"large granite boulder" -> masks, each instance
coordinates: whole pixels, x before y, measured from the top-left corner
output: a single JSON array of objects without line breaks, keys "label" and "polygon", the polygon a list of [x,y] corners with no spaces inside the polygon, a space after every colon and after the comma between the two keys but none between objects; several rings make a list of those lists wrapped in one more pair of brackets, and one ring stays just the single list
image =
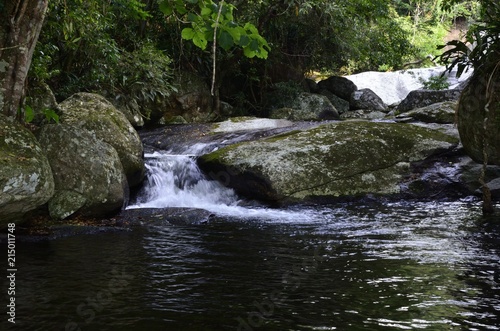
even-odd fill
[{"label": "large granite boulder", "polygon": [[410,173],[411,162],[423,160],[432,155],[454,148],[458,143],[458,139],[438,131],[410,124],[406,124],[359,121],[347,121],[324,124],[308,130],[291,132],[262,140],[231,145],[200,157],[197,162],[205,172],[215,178],[225,178],[227,185],[246,197],[270,201],[301,201],[309,199],[339,197],[353,197],[368,194],[398,194],[401,190],[401,183]]},{"label": "large granite boulder", "polygon": [[397,106],[396,111],[400,113],[409,111],[413,109],[425,107],[433,104],[448,101],[457,101],[460,96],[461,90],[457,89],[453,89],[449,90],[417,90],[411,91],[405,99]]},{"label": "large granite boulder", "polygon": [[425,107],[414,109],[410,111],[400,114],[395,117],[398,119],[411,119],[427,123],[451,124],[455,122],[457,103],[456,101],[446,101],[444,102],[436,103]]},{"label": "large granite boulder", "polygon": [[337,96],[331,92],[325,89],[321,89],[318,93],[327,97],[340,115],[350,110],[350,105],[349,101],[343,99]]},{"label": "large granite boulder", "polygon": [[382,99],[370,89],[366,88],[362,89],[356,91],[351,94],[350,102],[350,106],[352,110],[364,109],[376,111],[381,111],[383,112],[387,110],[387,105],[385,105]]},{"label": "large granite boulder", "polygon": [[51,198],[54,193],[54,182],[50,165],[42,149],[33,134],[18,123],[0,113],[0,228],[6,227],[8,222],[21,222],[24,214],[44,204]]},{"label": "large granite boulder", "polygon": [[173,92],[167,104],[155,114],[152,115],[152,119],[159,118],[168,124],[171,120],[180,116],[188,122],[191,123],[209,122],[218,116],[212,110],[212,106],[213,100],[210,92],[210,88],[203,78],[194,73],[186,71],[176,72],[175,79],[175,85],[178,90]]},{"label": "large granite boulder", "polygon": [[339,119],[339,113],[326,96],[304,92],[298,95],[294,100],[290,100],[286,108],[281,108],[272,110],[269,117],[273,119],[284,119],[297,121],[304,120],[322,120]]},{"label": "large granite boulder", "polygon": [[138,186],[143,180],[145,175],[145,167],[143,157],[143,147],[139,136],[124,114],[119,111],[108,101],[100,95],[88,93],[78,93],[59,104],[59,108],[61,113],[60,122],[85,129],[97,138],[109,144],[117,150],[130,187]]},{"label": "large granite boulder", "polygon": [[458,121],[458,130],[460,134],[461,141],[468,155],[477,162],[483,163],[485,154],[486,154],[488,163],[493,164],[500,165],[500,72],[497,67],[498,58],[494,58],[479,69],[475,71],[470,81],[463,91],[459,101],[457,113]]},{"label": "large granite boulder", "polygon": [[111,145],[98,138],[93,134],[84,128],[67,124],[44,125],[38,135],[39,141],[47,156],[53,172],[55,185],[55,193],[49,202],[49,213],[52,218],[58,220],[66,218],[76,213],[91,217],[100,217],[108,215],[121,209],[128,193],[127,183],[121,161],[117,152]]},{"label": "large granite boulder", "polygon": [[349,101],[352,93],[358,89],[356,85],[350,80],[344,77],[336,76],[332,76],[328,78],[319,82],[317,86],[321,89],[325,89],[331,92],[341,98],[345,100]]}]

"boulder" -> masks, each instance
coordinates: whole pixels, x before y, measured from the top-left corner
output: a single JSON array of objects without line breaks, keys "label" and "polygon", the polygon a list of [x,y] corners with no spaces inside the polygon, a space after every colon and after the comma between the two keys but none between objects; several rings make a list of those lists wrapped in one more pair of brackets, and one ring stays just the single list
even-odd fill
[{"label": "boulder", "polygon": [[[468,84],[463,91],[458,104],[457,115],[458,129],[463,146],[469,156],[477,162],[483,163],[484,157],[484,151],[487,155],[488,163],[491,164],[500,165],[500,72],[496,67],[499,58],[494,58],[479,69],[475,71]],[[483,151],[483,146],[487,147]]]},{"label": "boulder", "polygon": [[340,115],[341,119],[360,119],[375,120],[379,120],[385,118],[387,114],[383,112],[379,111],[375,111],[363,109],[359,109],[359,110],[348,111]]},{"label": "boulder", "polygon": [[343,99],[337,96],[328,90],[323,89],[318,92],[318,93],[327,97],[338,112],[339,114],[340,115],[350,110],[350,105],[349,101]]},{"label": "boulder", "polygon": [[40,144],[45,151],[53,172],[55,187],[55,194],[49,202],[49,212],[52,218],[59,220],[66,218],[76,213],[91,217],[100,217],[108,215],[121,209],[128,191],[126,179],[119,155],[113,147],[82,127],[65,124],[43,126],[38,135]]},{"label": "boulder", "polygon": [[356,91],[351,94],[350,103],[350,108],[354,110],[363,109],[386,112],[387,107],[379,96],[370,89],[366,88],[362,89]]},{"label": "boulder", "polygon": [[352,93],[358,89],[356,85],[350,80],[344,77],[336,76],[332,76],[328,78],[319,82],[317,86],[321,89],[325,89],[331,92],[337,96],[345,100],[349,101]]},{"label": "boulder", "polygon": [[460,96],[461,90],[457,89],[450,90],[417,90],[411,91],[405,99],[397,106],[396,111],[400,113],[406,112],[416,108],[420,108],[428,106],[432,104],[448,101],[454,101],[458,100]]},{"label": "boulder", "polygon": [[314,93],[319,93],[320,90],[316,81],[312,79],[307,78],[305,79],[304,80],[303,85],[304,85],[307,92]]},{"label": "boulder", "polygon": [[339,115],[336,109],[328,99],[328,98],[322,95],[304,92],[299,94],[295,100],[290,100],[289,107],[272,110],[269,117],[273,119],[285,119],[297,121],[304,120],[321,120],[338,119]]},{"label": "boulder", "polygon": [[6,227],[8,222],[21,222],[24,214],[44,204],[51,198],[54,193],[54,182],[50,165],[42,149],[34,136],[31,132],[15,121],[0,114],[0,228]]},{"label": "boulder", "polygon": [[418,108],[402,114],[400,114],[395,118],[402,119],[411,118],[411,119],[427,123],[451,124],[455,122],[455,118],[457,103],[456,101],[447,101],[444,102],[433,104],[422,108]]},{"label": "boulder", "polygon": [[30,106],[33,110],[35,115],[31,123],[37,125],[42,125],[42,123],[47,122],[47,120],[44,114],[45,110],[49,109],[56,112],[57,108],[57,102],[55,97],[52,91],[46,83],[38,82],[32,85],[27,92],[26,100],[26,104]]},{"label": "boulder", "polygon": [[119,97],[112,100],[113,105],[121,112],[122,112],[133,127],[137,128],[141,128],[146,124],[140,110],[140,107],[136,101],[124,100],[123,96],[119,96]]},{"label": "boulder", "polygon": [[203,78],[191,72],[184,71],[182,72],[177,72],[175,76],[175,84],[177,91],[172,93],[168,103],[163,108],[158,110],[156,114],[151,115],[152,119],[156,118],[159,120],[162,116],[168,124],[172,117],[181,116],[188,122],[191,123],[210,122],[218,116],[212,110],[212,106],[213,102],[209,87]]},{"label": "boulder", "polygon": [[97,138],[109,144],[115,148],[118,153],[130,187],[138,186],[143,181],[145,174],[145,167],[143,157],[143,147],[139,135],[126,118],[124,114],[120,112],[108,101],[100,95],[88,93],[78,93],[59,104],[59,108],[61,112],[60,122],[85,129]]},{"label": "boulder", "polygon": [[425,159],[434,154],[452,149],[458,144],[458,139],[435,130],[409,124],[356,121],[347,121],[324,124],[308,130],[296,131],[257,141],[241,143],[225,147],[200,157],[198,163],[207,174],[218,174],[217,178],[225,177],[227,186],[234,188],[239,194],[251,198],[270,201],[300,201],[328,197],[351,197],[369,194],[397,194],[401,192],[401,181],[409,174],[411,162]]}]

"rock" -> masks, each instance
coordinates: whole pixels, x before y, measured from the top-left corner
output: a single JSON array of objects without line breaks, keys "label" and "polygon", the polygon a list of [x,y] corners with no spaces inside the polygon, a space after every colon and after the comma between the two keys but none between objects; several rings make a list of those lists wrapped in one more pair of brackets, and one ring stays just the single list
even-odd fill
[{"label": "rock", "polygon": [[349,101],[352,93],[358,89],[356,85],[350,80],[346,78],[337,76],[333,76],[319,82],[317,86],[321,89],[325,89],[331,92],[335,95],[347,101]]},{"label": "rock", "polygon": [[337,96],[328,90],[323,89],[318,92],[318,93],[327,97],[340,115],[350,110],[350,105],[349,101],[343,99]]},{"label": "rock", "polygon": [[[460,134],[461,141],[468,155],[477,162],[482,163],[484,159],[483,156],[483,146],[485,141],[487,147],[485,150],[489,164],[500,165],[500,92],[500,73],[496,66],[499,59],[493,58],[481,68],[475,71],[469,83],[463,91],[458,105],[457,114],[458,130]],[[488,114],[486,122],[486,135],[484,129],[486,113],[485,109],[488,104]]]},{"label": "rock", "polygon": [[376,120],[385,118],[387,114],[383,112],[379,111],[375,111],[359,109],[360,110],[349,111],[342,114],[340,115],[341,119],[363,119]]},{"label": "rock", "polygon": [[328,98],[322,95],[303,92],[294,100],[291,101],[289,107],[272,110],[269,117],[273,119],[285,119],[297,121],[302,120],[320,120],[339,119],[339,114],[335,108],[328,99]]},{"label": "rock", "polygon": [[88,93],[78,93],[59,104],[60,112],[61,110],[60,122],[83,128],[99,139],[109,144],[115,148],[118,153],[130,187],[138,186],[143,181],[145,174],[145,169],[143,157],[143,147],[138,134],[123,114],[116,109],[110,102],[100,95]]},{"label": "rock", "polygon": [[400,184],[409,172],[411,162],[425,159],[433,154],[454,148],[458,143],[457,139],[437,131],[409,124],[356,121],[348,121],[324,124],[308,130],[291,132],[262,140],[231,145],[200,157],[198,161],[199,166],[207,173],[225,174],[226,184],[245,197],[271,201],[299,201],[327,197],[351,197],[369,194],[398,194],[401,190]]},{"label": "rock", "polygon": [[425,107],[433,104],[448,101],[454,101],[458,100],[460,95],[461,91],[457,89],[451,90],[419,90],[411,91],[405,99],[397,106],[396,111],[400,113],[406,112],[413,109]]},{"label": "rock", "polygon": [[144,119],[140,111],[140,108],[136,101],[122,100],[124,98],[120,98],[112,100],[113,105],[121,112],[122,112],[133,127],[138,128],[142,128],[145,124]]},{"label": "rock", "polygon": [[169,119],[176,116],[182,116],[187,122],[192,123],[209,122],[216,118],[218,114],[212,111],[212,98],[208,84],[199,76],[194,73],[184,71],[182,72],[177,72],[175,78],[175,84],[177,91],[172,93],[168,103],[156,111],[156,114],[151,115],[153,121],[162,117]]},{"label": "rock", "polygon": [[427,123],[431,123],[450,124],[455,123],[455,116],[457,104],[456,100],[443,102],[434,104],[422,108],[418,108],[402,114],[396,116],[397,119],[410,118],[419,121]]},{"label": "rock", "polygon": [[366,89],[361,89],[356,91],[351,94],[350,103],[350,108],[354,110],[363,109],[378,111],[384,112],[387,110],[387,106],[384,103],[381,98],[370,89],[364,88]]},{"label": "rock", "polygon": [[37,125],[42,125],[43,122],[48,122],[43,112],[48,109],[53,110],[55,113],[57,109],[57,102],[55,97],[51,89],[46,83],[41,83],[39,82],[29,88],[28,93],[26,97],[26,104],[30,106],[33,110],[35,116],[31,123]]},{"label": "rock", "polygon": [[88,217],[100,217],[108,215],[121,209],[128,191],[123,168],[117,151],[109,144],[99,139],[84,128],[67,124],[44,125],[38,135],[40,144],[45,151],[53,171],[55,186],[55,195],[49,202],[49,212],[52,218],[59,220],[66,218],[77,212]]},{"label": "rock", "polygon": [[[482,196],[481,187],[479,178],[480,178],[483,166],[481,164],[474,161],[469,157],[463,157],[458,163],[461,169],[460,174],[461,180],[463,181],[470,191],[474,192],[475,191],[477,195]],[[485,170],[485,181],[490,189],[494,199],[500,199],[500,187],[498,186],[500,177],[500,166],[492,165],[488,165]]]},{"label": "rock", "polygon": [[312,93],[319,93],[320,91],[320,89],[316,81],[312,79],[307,78],[305,79],[303,84],[304,84],[306,88],[306,91]]},{"label": "rock", "polygon": [[39,207],[47,202],[51,198],[54,193],[54,182],[50,165],[42,149],[33,134],[18,123],[0,113],[0,228],[6,227],[8,222],[21,222],[24,214]]}]

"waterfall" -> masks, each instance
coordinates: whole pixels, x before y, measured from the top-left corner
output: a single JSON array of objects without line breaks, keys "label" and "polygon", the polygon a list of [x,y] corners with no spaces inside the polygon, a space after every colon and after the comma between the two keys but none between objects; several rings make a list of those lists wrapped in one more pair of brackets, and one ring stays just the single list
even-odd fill
[{"label": "waterfall", "polygon": [[199,143],[192,146],[174,149],[167,151],[156,151],[152,153],[145,154],[147,173],[146,183],[139,193],[134,203],[126,209],[147,208],[159,208],[180,207],[205,209],[220,215],[231,216],[241,218],[280,219],[305,218],[304,212],[298,213],[291,211],[280,210],[265,208],[252,208],[241,206],[241,200],[233,190],[224,186],[218,182],[210,179],[199,169],[196,163],[196,158],[201,155],[217,149],[216,144],[205,144]]}]

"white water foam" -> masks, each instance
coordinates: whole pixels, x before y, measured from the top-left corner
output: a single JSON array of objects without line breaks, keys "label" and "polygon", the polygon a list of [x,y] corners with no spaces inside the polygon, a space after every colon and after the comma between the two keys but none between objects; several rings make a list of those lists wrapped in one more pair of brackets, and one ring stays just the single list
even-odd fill
[{"label": "white water foam", "polygon": [[205,144],[198,144],[184,148],[182,154],[172,154],[168,151],[164,152],[156,152],[145,155],[147,171],[147,179],[143,189],[138,198],[136,203],[127,207],[127,209],[147,208],[160,208],[179,207],[204,209],[219,215],[247,219],[256,218],[260,219],[287,220],[304,220],[309,217],[304,211],[298,212],[266,208],[251,208],[239,205],[241,201],[235,192],[216,181],[210,180],[201,172],[196,163],[196,156],[215,148]]}]

